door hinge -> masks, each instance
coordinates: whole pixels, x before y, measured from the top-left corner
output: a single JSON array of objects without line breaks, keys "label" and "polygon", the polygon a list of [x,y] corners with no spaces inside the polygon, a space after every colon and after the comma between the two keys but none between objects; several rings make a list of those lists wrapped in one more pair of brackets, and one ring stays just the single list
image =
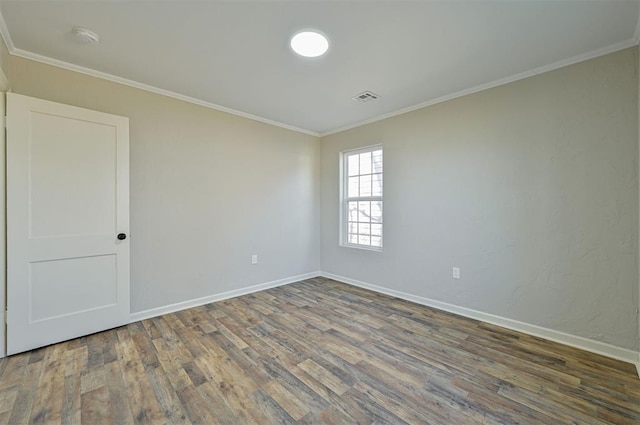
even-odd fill
[{"label": "door hinge", "polygon": [[4,323],[7,324],[8,324],[8,310],[5,310],[4,313]]},{"label": "door hinge", "polygon": [[2,128],[7,128],[7,116],[2,116]]}]

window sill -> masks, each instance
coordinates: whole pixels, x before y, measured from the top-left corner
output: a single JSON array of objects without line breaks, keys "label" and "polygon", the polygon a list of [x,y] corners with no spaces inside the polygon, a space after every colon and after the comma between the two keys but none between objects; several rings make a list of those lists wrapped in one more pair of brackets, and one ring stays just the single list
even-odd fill
[{"label": "window sill", "polygon": [[339,246],[342,247],[356,249],[368,251],[379,252],[381,253],[383,250],[383,248],[379,248],[367,246],[358,245],[352,244],[340,243]]}]

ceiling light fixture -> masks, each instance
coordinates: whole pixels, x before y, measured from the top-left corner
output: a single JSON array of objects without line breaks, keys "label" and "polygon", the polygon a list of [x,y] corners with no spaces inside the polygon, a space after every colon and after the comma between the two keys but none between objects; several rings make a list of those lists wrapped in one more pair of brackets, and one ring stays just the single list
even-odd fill
[{"label": "ceiling light fixture", "polygon": [[94,32],[88,29],[80,27],[73,27],[72,32],[73,36],[79,41],[84,44],[98,44],[100,40],[99,35]]},{"label": "ceiling light fixture", "polygon": [[292,49],[298,54],[302,56],[311,58],[320,56],[326,53],[329,47],[329,43],[326,37],[318,32],[314,31],[303,31],[295,34],[291,39],[290,44]]}]

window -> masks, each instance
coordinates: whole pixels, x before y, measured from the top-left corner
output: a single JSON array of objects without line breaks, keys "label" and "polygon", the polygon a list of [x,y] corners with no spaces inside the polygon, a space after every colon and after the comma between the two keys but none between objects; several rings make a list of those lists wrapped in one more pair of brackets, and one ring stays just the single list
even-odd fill
[{"label": "window", "polygon": [[383,242],[383,216],[382,212],[383,206],[383,155],[382,146],[375,146],[361,149],[342,152],[342,176],[343,180],[341,214],[341,244],[345,246],[382,250]]}]

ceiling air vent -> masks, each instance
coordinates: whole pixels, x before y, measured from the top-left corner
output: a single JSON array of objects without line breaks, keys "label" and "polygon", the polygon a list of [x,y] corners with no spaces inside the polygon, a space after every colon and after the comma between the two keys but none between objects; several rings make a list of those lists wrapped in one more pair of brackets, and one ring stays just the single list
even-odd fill
[{"label": "ceiling air vent", "polygon": [[364,92],[359,94],[352,98],[355,101],[359,102],[364,103],[378,99],[380,96],[370,91],[366,91]]}]

